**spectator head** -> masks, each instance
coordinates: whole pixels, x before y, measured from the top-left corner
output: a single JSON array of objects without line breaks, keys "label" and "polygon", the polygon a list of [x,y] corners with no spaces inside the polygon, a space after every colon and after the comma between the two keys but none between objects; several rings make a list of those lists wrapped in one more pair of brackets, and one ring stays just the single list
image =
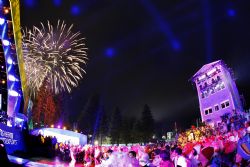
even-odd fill
[{"label": "spectator head", "polygon": [[129,151],[129,157],[134,158],[136,158],[136,152],[134,151]]},{"label": "spectator head", "polygon": [[198,154],[196,149],[193,149],[193,156],[199,155]]},{"label": "spectator head", "polygon": [[111,155],[113,152],[113,150],[109,149],[107,152],[108,155]]},{"label": "spectator head", "polygon": [[175,145],[171,147],[171,151],[173,152],[177,147],[177,145]]},{"label": "spectator head", "polygon": [[170,153],[169,153],[165,151],[161,151],[160,156],[160,157],[163,161],[167,161],[170,160]]},{"label": "spectator head", "polygon": [[177,148],[176,147],[174,151],[179,155],[183,154],[182,153],[182,149],[178,147]]},{"label": "spectator head", "polygon": [[165,151],[170,151],[170,146],[168,145],[166,145],[165,149],[167,150]]},{"label": "spectator head", "polygon": [[161,151],[160,149],[156,149],[155,151],[154,149],[154,154],[157,155],[159,155]]}]

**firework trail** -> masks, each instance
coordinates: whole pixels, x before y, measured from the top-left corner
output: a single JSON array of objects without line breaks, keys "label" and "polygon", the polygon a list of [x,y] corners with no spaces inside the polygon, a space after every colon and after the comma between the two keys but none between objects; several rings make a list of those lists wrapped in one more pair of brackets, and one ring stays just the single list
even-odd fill
[{"label": "firework trail", "polygon": [[59,20],[55,28],[48,20],[47,27],[41,22],[41,28],[34,26],[32,30],[27,29],[23,30],[23,52],[25,64],[25,67],[28,83],[32,91],[35,92],[39,91],[40,87],[44,84],[54,93],[56,94],[60,93],[64,91],[71,92],[72,88],[78,86],[79,82],[83,77],[86,72],[83,68],[86,64],[87,58],[86,49],[84,39],[80,37],[80,32],[75,33],[71,32],[73,25],[68,27],[64,22]]}]

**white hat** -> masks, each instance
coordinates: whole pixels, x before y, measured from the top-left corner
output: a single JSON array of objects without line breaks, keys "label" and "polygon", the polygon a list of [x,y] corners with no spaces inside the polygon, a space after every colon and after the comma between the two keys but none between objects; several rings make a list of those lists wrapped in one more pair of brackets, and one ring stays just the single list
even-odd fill
[{"label": "white hat", "polygon": [[200,144],[196,145],[192,148],[196,150],[197,154],[199,154],[201,149],[201,145]]}]

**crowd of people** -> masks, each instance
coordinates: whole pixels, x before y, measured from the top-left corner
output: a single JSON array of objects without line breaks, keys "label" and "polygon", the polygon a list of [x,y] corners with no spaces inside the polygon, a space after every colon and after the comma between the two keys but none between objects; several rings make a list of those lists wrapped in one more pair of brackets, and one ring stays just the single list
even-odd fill
[{"label": "crowd of people", "polygon": [[80,146],[72,146],[62,143],[58,145],[58,155],[61,155],[61,159],[75,163],[81,163],[87,167],[142,167],[146,166],[157,167],[203,167],[207,166],[216,167],[231,167],[250,166],[250,123],[245,119],[238,118],[234,116],[230,117],[229,116],[223,118],[222,122],[215,126],[206,125],[199,127],[192,126],[191,128],[179,134],[177,140],[172,142],[154,143],[143,145],[137,144],[129,146],[94,146],[90,145]]}]

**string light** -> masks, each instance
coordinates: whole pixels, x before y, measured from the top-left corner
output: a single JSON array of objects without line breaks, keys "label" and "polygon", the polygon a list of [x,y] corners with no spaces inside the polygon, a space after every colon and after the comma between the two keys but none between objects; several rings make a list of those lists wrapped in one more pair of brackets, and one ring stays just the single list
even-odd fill
[{"label": "string light", "polygon": [[4,14],[8,14],[9,13],[9,9],[8,8],[4,8],[3,12],[4,10]]}]

